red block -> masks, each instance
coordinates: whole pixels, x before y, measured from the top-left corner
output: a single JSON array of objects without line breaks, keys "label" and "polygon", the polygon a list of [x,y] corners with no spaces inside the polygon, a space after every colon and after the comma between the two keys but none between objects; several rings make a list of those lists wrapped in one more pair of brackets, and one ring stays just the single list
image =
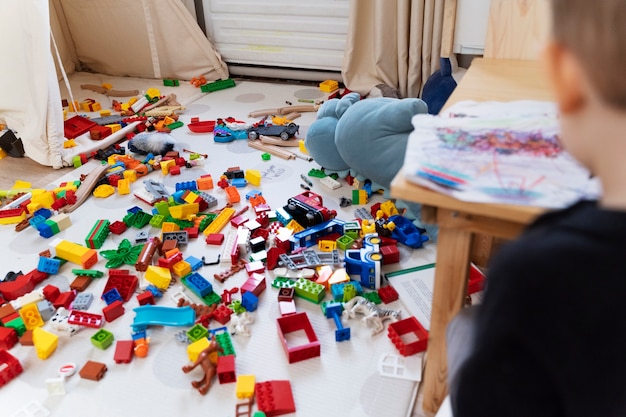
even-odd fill
[{"label": "red block", "polygon": [[139,305],[154,305],[155,303],[154,297],[153,293],[147,290],[136,296]]},{"label": "red block", "polygon": [[124,363],[130,363],[132,359],[134,350],[134,342],[131,340],[120,340],[116,342],[116,347],[114,356],[114,360],[117,364]]},{"label": "red block", "polygon": [[3,350],[8,350],[12,348],[18,341],[18,336],[16,331],[14,328],[6,327],[0,327],[0,350],[5,349]]},{"label": "red block", "polygon": [[[402,356],[409,356],[427,350],[428,333],[415,317],[410,317],[390,324],[388,328],[388,337]],[[410,340],[416,340],[406,344],[402,337],[408,334],[413,334],[415,338],[411,337]]]},{"label": "red block", "polygon": [[260,297],[261,293],[266,289],[266,282],[265,275],[257,273],[252,273],[245,283],[241,286],[240,290],[242,295],[246,292],[250,291],[258,297]]},{"label": "red block", "polygon": [[68,291],[60,294],[52,303],[55,308],[63,307],[67,309],[69,309],[71,304],[74,300],[77,294],[73,291]]},{"label": "red block", "polygon": [[387,286],[379,288],[378,293],[380,298],[383,303],[387,304],[392,302],[398,300],[399,296],[396,290],[391,286]]},{"label": "red block", "polygon": [[383,258],[382,261],[383,265],[387,265],[400,262],[400,253],[398,247],[395,245],[389,245],[387,246],[382,246],[379,250]]},{"label": "red block", "polygon": [[225,355],[223,356],[218,356],[217,368],[217,372],[218,380],[220,384],[236,382],[235,363],[235,355]]},{"label": "red block", "polygon": [[255,399],[259,410],[264,412],[267,417],[271,417],[291,413],[295,413],[296,409],[290,382],[286,381],[268,381],[255,384]]},{"label": "red block", "polygon": [[213,319],[214,319],[223,325],[224,325],[230,321],[230,318],[233,313],[233,312],[230,308],[223,304],[221,304],[214,310],[213,315]]},{"label": "red block", "polygon": [[[321,352],[321,345],[309,320],[306,312],[297,313],[283,316],[277,318],[277,324],[280,341],[283,346],[284,350],[288,357],[289,363],[293,363],[315,357],[320,356]],[[309,342],[299,345],[292,345],[288,343],[285,334],[303,330]]]},{"label": "red block", "polygon": [[22,366],[18,359],[5,350],[0,350],[0,387],[1,387],[13,379],[23,371]]},{"label": "red block", "polygon": [[112,303],[104,308],[102,311],[106,321],[111,322],[117,318],[123,315],[125,311],[124,307],[121,301],[117,300]]},{"label": "red block", "polygon": [[224,234],[215,233],[213,234],[208,234],[205,240],[207,244],[216,245],[220,245],[223,243],[224,239]]}]

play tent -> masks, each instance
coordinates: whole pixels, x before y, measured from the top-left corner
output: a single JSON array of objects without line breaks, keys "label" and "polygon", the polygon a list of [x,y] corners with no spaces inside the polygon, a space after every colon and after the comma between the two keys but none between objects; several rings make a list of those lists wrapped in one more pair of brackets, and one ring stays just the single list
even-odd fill
[{"label": "play tent", "polygon": [[[101,141],[92,141],[87,133],[75,139],[76,147],[64,148],[64,127],[62,99],[79,101],[90,98],[102,103],[102,108],[110,108],[112,97],[80,88],[84,84],[100,85],[107,83],[117,90],[137,90],[142,92],[152,87],[160,89],[162,95],[175,94],[179,103],[185,105],[202,95],[199,89],[184,81],[202,75],[209,81],[228,78],[228,69],[218,53],[199,27],[194,17],[181,0],[4,0],[0,2],[0,33],[3,39],[2,63],[0,73],[3,85],[0,89],[0,123],[6,124],[22,141],[27,156],[39,163],[57,168],[70,165],[74,156],[100,149],[121,140],[132,124]],[[180,79],[180,87],[164,87],[162,79]]]}]

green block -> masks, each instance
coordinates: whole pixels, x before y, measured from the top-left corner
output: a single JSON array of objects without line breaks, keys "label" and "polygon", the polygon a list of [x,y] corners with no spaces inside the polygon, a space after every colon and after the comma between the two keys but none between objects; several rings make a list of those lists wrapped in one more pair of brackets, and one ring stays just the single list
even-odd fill
[{"label": "green block", "polygon": [[183,122],[179,121],[166,125],[167,128],[171,130],[182,127],[184,124]]},{"label": "green block", "polygon": [[312,169],[308,172],[308,176],[319,178],[323,178],[327,176],[324,172],[323,170],[317,169]]},{"label": "green block", "polygon": [[372,302],[377,305],[382,303],[382,301],[378,293],[379,292],[374,291],[372,292],[366,292],[361,295],[369,301]]},{"label": "green block", "polygon": [[165,216],[159,214],[157,215],[153,215],[152,219],[151,219],[149,224],[153,227],[157,228],[161,228],[162,226],[162,224],[165,220]]},{"label": "green block", "polygon": [[103,350],[107,349],[114,341],[114,337],[112,333],[104,329],[100,329],[90,338],[91,342],[94,346],[99,348]]},{"label": "green block", "polygon": [[340,249],[345,251],[346,250],[352,247],[353,244],[355,240],[351,237],[347,235],[343,235],[345,236],[342,236],[336,240],[337,246]]},{"label": "green block", "polygon": [[[210,306],[214,304],[218,305],[221,301],[221,296],[216,293],[213,291],[200,299],[206,304]],[[194,289],[188,285],[187,278],[187,276],[185,277],[180,278],[181,283],[186,287],[193,291],[194,291]]]},{"label": "green block", "polygon": [[73,163],[74,168],[80,168],[78,167],[82,166],[82,161],[80,156],[78,155],[76,156],[74,156],[72,160],[72,165]]},{"label": "green block", "polygon": [[59,227],[57,223],[49,219],[45,221],[45,224],[49,226],[53,235],[59,233],[60,231]]},{"label": "green block", "polygon": [[216,340],[222,348],[224,352],[221,352],[217,355],[222,356],[232,355],[236,356],[233,344],[232,345],[232,340],[228,332],[222,332],[216,335]]},{"label": "green block", "polygon": [[190,341],[194,342],[208,336],[208,330],[203,326],[200,324],[195,324],[192,328],[187,331],[187,335]]},{"label": "green block", "polygon": [[153,216],[149,214],[142,211],[135,212],[135,216],[133,220],[133,227],[140,229],[147,225],[150,221],[152,217]]},{"label": "green block", "polygon": [[310,281],[304,278],[299,278],[295,284],[295,294],[300,297],[312,302],[319,304],[323,300],[325,296],[325,289],[323,285]]},{"label": "green block", "polygon": [[199,225],[199,231],[203,232],[213,221],[217,216],[218,215],[214,213],[210,213],[205,215],[205,216],[201,221]]},{"label": "green block", "polygon": [[272,282],[271,286],[274,288],[293,288],[295,287],[295,283],[292,279],[284,277],[276,277]]},{"label": "green block", "polygon": [[234,300],[227,306],[236,314],[240,314],[246,312],[246,310],[243,306],[240,300]]},{"label": "green block", "polygon": [[169,216],[169,206],[168,202],[162,201],[158,201],[153,206],[158,214],[164,216],[164,217]]},{"label": "green block", "polygon": [[179,80],[177,79],[163,79],[163,85],[166,86],[179,86]]},{"label": "green block", "polygon": [[23,320],[22,317],[16,317],[16,318],[4,324],[4,327],[9,327],[15,329],[15,330],[20,337],[25,333],[27,329]]},{"label": "green block", "polygon": [[89,270],[83,269],[72,269],[72,273],[78,276],[87,276],[93,278],[100,278],[104,276],[104,272],[102,271],[87,269]]},{"label": "green block", "polygon": [[266,161],[271,159],[271,154],[267,153],[263,153],[261,156],[262,160]]}]

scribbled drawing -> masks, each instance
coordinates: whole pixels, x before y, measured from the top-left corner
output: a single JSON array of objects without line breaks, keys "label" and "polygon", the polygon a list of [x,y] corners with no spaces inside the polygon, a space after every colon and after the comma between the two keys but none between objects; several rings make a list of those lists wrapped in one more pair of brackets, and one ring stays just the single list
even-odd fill
[{"label": "scribbled drawing", "polygon": [[598,196],[598,185],[591,181],[589,173],[562,148],[559,136],[560,132],[557,118],[543,115],[535,117],[515,118],[492,118],[466,117],[449,118],[421,115],[413,119],[415,129],[409,139],[405,160],[405,171],[409,180],[468,201],[505,203],[551,207],[562,207],[584,197]]}]

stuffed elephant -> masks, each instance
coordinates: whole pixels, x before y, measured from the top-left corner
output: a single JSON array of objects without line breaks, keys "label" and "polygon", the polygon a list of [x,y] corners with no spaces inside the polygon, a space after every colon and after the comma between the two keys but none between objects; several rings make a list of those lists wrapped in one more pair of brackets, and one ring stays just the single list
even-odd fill
[{"label": "stuffed elephant", "polygon": [[[337,173],[340,177],[353,176],[360,180],[371,180],[373,191],[383,190],[388,194],[391,182],[403,165],[408,137],[413,130],[412,117],[417,114],[424,114],[428,112],[428,106],[424,101],[414,98],[400,99],[385,97],[370,98],[363,101],[358,93],[349,93],[339,99],[332,99],[326,102],[319,108],[316,121],[312,123],[307,132],[305,140],[306,149],[318,164],[328,173]],[[414,203],[398,201],[397,206],[407,208],[407,216],[416,219],[416,227],[425,227],[419,221],[420,206]],[[436,229],[427,227],[430,239],[434,241]]]}]

